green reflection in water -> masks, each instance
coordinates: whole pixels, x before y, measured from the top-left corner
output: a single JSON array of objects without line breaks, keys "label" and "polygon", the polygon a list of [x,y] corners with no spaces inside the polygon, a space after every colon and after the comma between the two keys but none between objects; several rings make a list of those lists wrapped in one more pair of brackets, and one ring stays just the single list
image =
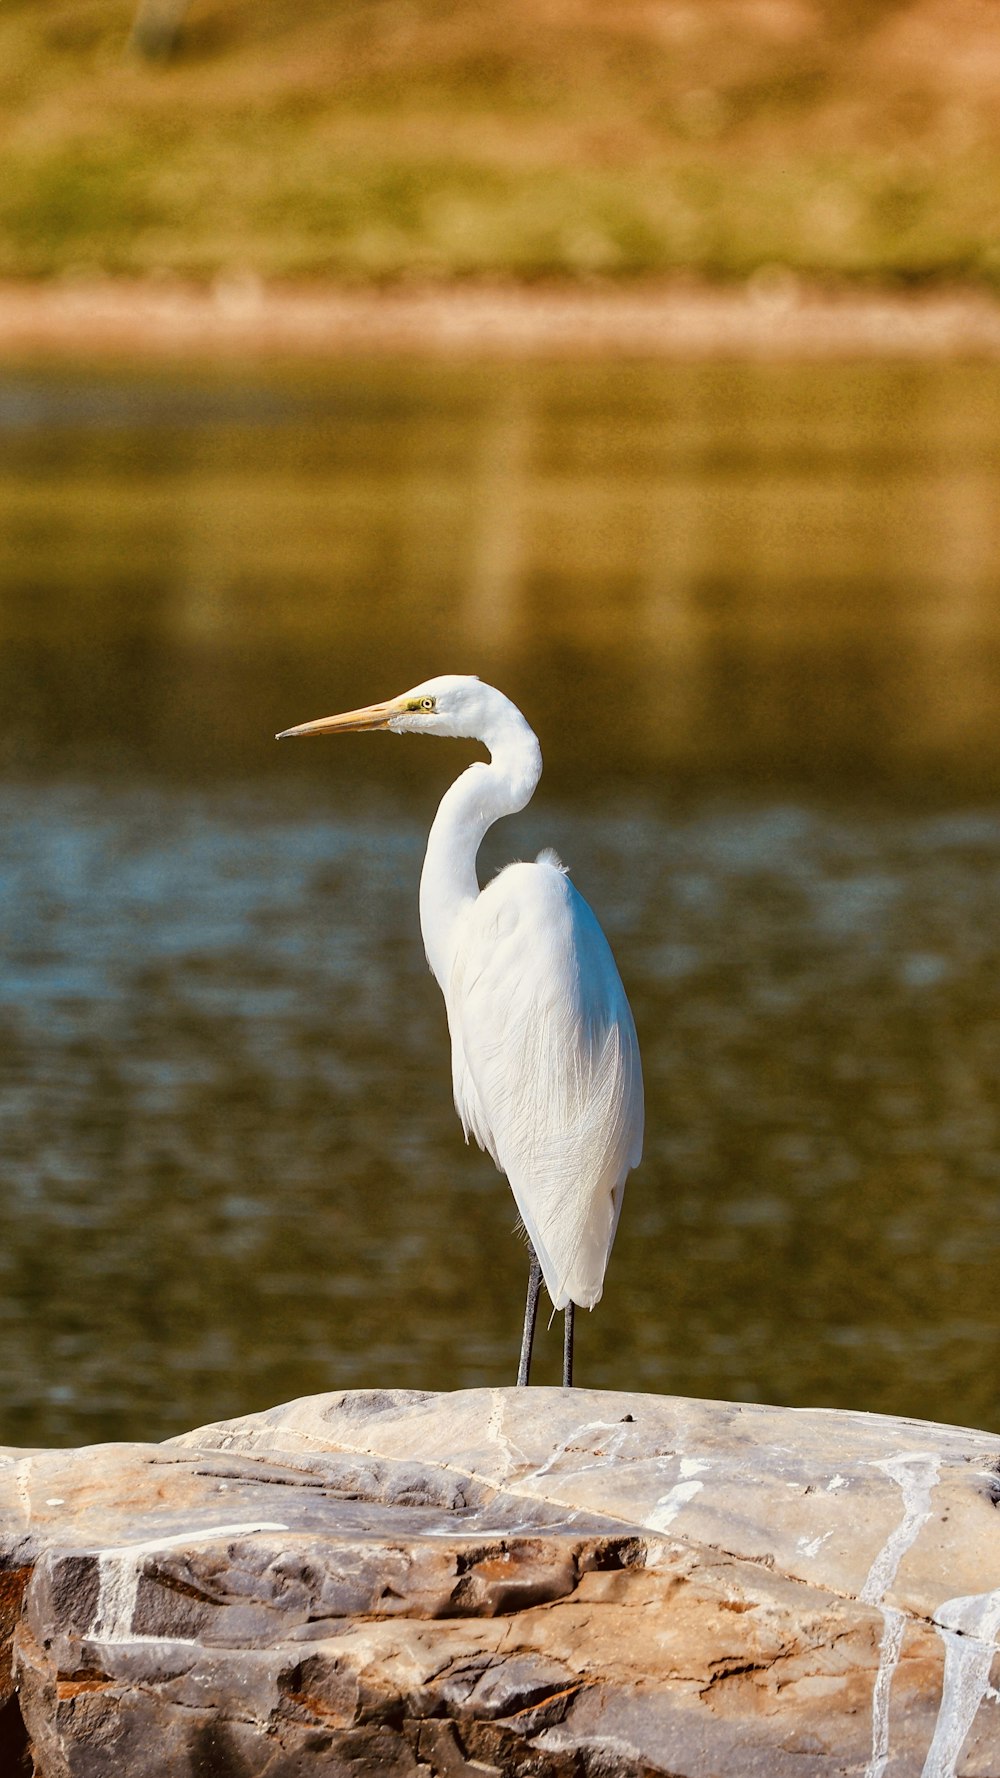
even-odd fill
[{"label": "green reflection in water", "polygon": [[[421,958],[415,899],[422,843],[437,797],[468,751],[371,737],[275,750],[274,729],[457,668],[497,679],[537,722],[548,768],[532,810],[490,838],[485,863],[556,843],[612,936],[641,1030],[650,1103],[647,1161],[631,1183],[603,1304],[580,1328],[580,1378],[596,1384],[885,1409],[998,1426],[995,1308],[1000,844],[997,679],[1000,391],[993,369],[351,366],[316,375],[7,376],[0,384],[0,704],[3,962],[0,990],[0,1438],[28,1443],[156,1434],[330,1385],[448,1386],[510,1380],[525,1270],[508,1193],[485,1159],[464,1149],[450,1104],[443,1010]],[[556,1374],[554,1333],[539,1375]]]}]

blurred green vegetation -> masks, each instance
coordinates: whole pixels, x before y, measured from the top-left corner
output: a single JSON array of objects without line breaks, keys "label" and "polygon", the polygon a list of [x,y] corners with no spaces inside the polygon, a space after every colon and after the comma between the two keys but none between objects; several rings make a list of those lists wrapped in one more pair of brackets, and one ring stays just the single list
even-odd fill
[{"label": "blurred green vegetation", "polygon": [[705,278],[745,278],[763,266],[840,279],[1000,281],[1000,36],[989,0],[510,0],[501,8],[465,0],[191,0],[174,57],[150,63],[129,48],[132,0],[6,0],[0,11],[0,277],[256,274],[266,279],[623,278],[688,271]]}]

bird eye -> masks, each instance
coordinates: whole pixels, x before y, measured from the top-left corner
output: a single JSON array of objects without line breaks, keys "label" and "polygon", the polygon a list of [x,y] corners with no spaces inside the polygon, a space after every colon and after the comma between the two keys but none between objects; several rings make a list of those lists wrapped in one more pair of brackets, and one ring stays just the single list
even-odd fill
[{"label": "bird eye", "polygon": [[425,697],[420,700],[420,709],[425,712],[433,711],[435,707],[435,699],[432,697]]}]

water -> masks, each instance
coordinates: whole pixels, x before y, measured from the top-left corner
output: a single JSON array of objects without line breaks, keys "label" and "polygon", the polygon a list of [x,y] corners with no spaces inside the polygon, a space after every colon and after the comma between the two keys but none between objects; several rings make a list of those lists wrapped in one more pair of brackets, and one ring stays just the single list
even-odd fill
[{"label": "water", "polygon": [[[648,1154],[631,1182],[602,1305],[579,1322],[579,1379],[589,1384],[905,1412],[998,1428],[1000,809],[998,669],[1000,377],[982,368],[356,367],[316,372],[4,373],[0,405],[0,1439],[23,1444],[155,1436],[329,1386],[449,1387],[512,1380],[525,1269],[508,1191],[485,1158],[465,1148],[451,1105],[443,1008],[421,957],[415,896],[424,836],[438,796],[474,749],[373,736],[273,746],[275,728],[391,693],[437,670],[480,671],[519,699],[541,733],[547,768],[532,808],[489,838],[483,868],[555,843],[610,935],[636,1011],[647,1081]],[[558,1328],[540,1343],[539,1380],[557,1376]]]}]

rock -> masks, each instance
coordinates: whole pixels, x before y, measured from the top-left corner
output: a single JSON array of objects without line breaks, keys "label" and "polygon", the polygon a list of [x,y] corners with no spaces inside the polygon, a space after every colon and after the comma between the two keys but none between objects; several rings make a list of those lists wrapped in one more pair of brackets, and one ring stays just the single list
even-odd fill
[{"label": "rock", "polygon": [[1000,1621],[1000,1439],[983,1433],[873,1415],[781,1409],[585,1391],[499,1389],[440,1395],[382,1391],[323,1395],[199,1430],[162,1444],[0,1454],[0,1773],[52,1778],[345,1778],[531,1774],[531,1778],[811,1778],[815,1774],[956,1778],[1000,1774],[1000,1694],[991,1686]]}]

